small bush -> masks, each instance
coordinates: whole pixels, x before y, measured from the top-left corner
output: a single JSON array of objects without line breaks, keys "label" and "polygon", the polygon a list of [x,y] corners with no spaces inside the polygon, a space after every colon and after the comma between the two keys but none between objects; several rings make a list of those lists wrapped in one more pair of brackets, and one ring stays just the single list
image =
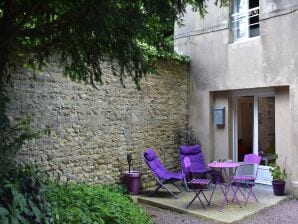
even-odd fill
[{"label": "small bush", "polygon": [[198,136],[196,132],[192,130],[192,127],[188,127],[186,128],[181,128],[176,131],[176,142],[180,145],[200,145],[200,141]]},{"label": "small bush", "polygon": [[4,175],[0,176],[0,224],[41,224],[49,223],[50,217],[50,209],[47,202],[45,193],[47,188],[45,184],[44,177],[39,173],[38,173],[36,168],[28,165],[23,167],[19,165],[15,165],[14,167],[10,167],[10,170]]},{"label": "small bush", "polygon": [[8,118],[6,114],[6,105],[9,101],[5,88],[2,82],[0,82],[0,224],[48,224],[50,219],[49,208],[45,196],[46,186],[44,177],[38,173],[36,168],[30,165],[22,166],[17,163],[15,159],[15,155],[25,142],[38,137],[43,133],[49,134],[49,130],[44,130],[35,132],[30,129],[31,118],[25,118],[13,120]]},{"label": "small bush", "polygon": [[53,184],[48,194],[48,198],[51,205],[55,224],[123,224],[146,224],[151,222],[147,214],[145,214],[143,210],[133,203],[130,197],[124,194],[122,190],[116,187],[108,186],[103,187],[97,186],[91,186],[84,184],[67,184],[61,185],[57,184]]}]

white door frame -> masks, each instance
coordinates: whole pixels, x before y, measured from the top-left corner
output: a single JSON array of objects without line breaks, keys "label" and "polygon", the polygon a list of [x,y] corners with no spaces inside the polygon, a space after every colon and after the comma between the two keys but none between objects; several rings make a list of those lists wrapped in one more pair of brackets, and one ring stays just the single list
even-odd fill
[{"label": "white door frame", "polygon": [[[232,119],[233,127],[233,161],[237,161],[238,159],[238,131],[237,104],[237,100],[239,97],[246,96],[250,96],[254,97],[254,114],[253,123],[254,121],[253,128],[253,153],[257,155],[259,151],[258,146],[259,148],[258,142],[259,138],[258,127],[258,101],[259,97],[274,97],[275,93],[273,88],[267,88],[265,89],[257,89],[241,90],[237,90],[232,92],[233,106],[233,121]],[[259,168],[264,170],[269,173],[269,167],[267,166],[261,166],[260,164]],[[271,182],[269,181],[258,180],[255,182],[257,182],[265,184],[271,184]]]}]

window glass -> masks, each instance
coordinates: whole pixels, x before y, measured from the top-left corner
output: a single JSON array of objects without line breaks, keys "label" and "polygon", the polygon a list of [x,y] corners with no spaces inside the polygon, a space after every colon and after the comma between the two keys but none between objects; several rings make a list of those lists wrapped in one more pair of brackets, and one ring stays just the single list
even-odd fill
[{"label": "window glass", "polygon": [[259,0],[234,0],[233,12],[231,16],[231,26],[234,38],[234,40],[237,40],[251,37],[258,36],[259,34]]}]

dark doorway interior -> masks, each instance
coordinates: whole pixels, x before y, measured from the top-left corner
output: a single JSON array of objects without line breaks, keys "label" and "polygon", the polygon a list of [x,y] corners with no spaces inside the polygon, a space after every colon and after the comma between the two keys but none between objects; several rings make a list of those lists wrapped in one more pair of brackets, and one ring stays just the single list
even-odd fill
[{"label": "dark doorway interior", "polygon": [[244,97],[239,97],[237,102],[238,120],[238,161],[242,163],[245,154],[248,154],[253,152],[253,123],[254,116],[253,118],[254,108],[254,97],[252,96],[242,96]]}]

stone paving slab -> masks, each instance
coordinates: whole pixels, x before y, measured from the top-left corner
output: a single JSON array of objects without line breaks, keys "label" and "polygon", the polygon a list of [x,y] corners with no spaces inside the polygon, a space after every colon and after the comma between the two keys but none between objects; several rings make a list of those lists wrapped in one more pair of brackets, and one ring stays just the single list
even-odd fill
[{"label": "stone paving slab", "polygon": [[[211,202],[211,205],[204,209],[198,199],[187,209],[186,207],[191,200],[194,196],[194,192],[183,192],[182,196],[178,199],[176,199],[167,192],[162,190],[152,197],[149,196],[149,193],[153,191],[150,189],[143,191],[141,195],[134,196],[137,201],[141,203],[145,203],[154,206],[186,214],[190,214],[198,217],[203,219],[212,220],[217,222],[226,223],[230,223],[241,220],[246,217],[256,213],[260,211],[265,208],[270,207],[282,201],[287,199],[287,196],[274,196],[272,190],[272,186],[256,185],[253,191],[256,193],[259,203],[252,199],[245,205],[243,197],[239,194],[238,196],[241,202],[241,209],[238,204],[234,202],[230,202],[224,206],[223,210],[220,212],[220,206],[223,200],[223,194],[219,191],[219,187],[215,192],[213,198]],[[206,194],[207,198],[210,197],[211,192],[207,190]],[[171,185],[167,186],[173,189]],[[233,196],[230,194],[229,199]]]}]

